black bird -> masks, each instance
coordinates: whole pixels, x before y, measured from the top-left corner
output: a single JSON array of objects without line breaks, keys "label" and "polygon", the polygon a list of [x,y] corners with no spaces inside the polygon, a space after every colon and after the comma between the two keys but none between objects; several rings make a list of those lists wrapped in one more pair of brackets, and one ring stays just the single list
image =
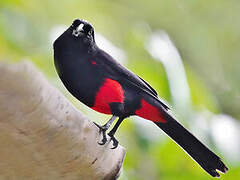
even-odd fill
[{"label": "black bird", "polygon": [[56,69],[61,80],[70,93],[83,103],[94,110],[106,114],[111,114],[112,118],[104,125],[100,126],[96,124],[104,136],[100,144],[101,146],[107,142],[106,132],[114,120],[118,117],[118,121],[113,128],[108,134],[113,142],[113,148],[117,148],[118,142],[114,136],[115,133],[122,121],[129,116],[136,115],[144,118],[153,122],[186,151],[204,170],[214,177],[220,176],[216,170],[226,173],[228,169],[218,156],[211,151],[187,130],[173,117],[168,113],[169,109],[167,105],[162,102],[158,97],[157,92],[145,81],[140,77],[136,75],[121,65],[112,57],[97,46],[95,42],[94,33],[94,29],[87,21],[76,19],[72,24],[54,43],[54,60]]}]

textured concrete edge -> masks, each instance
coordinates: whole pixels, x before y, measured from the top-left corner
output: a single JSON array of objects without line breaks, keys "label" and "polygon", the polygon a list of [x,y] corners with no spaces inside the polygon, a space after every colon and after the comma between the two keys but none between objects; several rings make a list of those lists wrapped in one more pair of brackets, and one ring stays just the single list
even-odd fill
[{"label": "textured concrete edge", "polygon": [[[21,71],[29,71],[35,73],[35,71],[41,76],[47,81],[44,77],[42,73],[39,72],[38,68],[37,68],[30,62],[25,61],[15,64],[8,64],[4,62],[1,62],[0,65],[2,67],[0,68],[5,67],[6,71],[13,71],[15,72],[17,68],[18,69]],[[104,175],[105,176],[104,179],[116,179],[120,176],[124,159],[125,157],[125,150],[122,146],[121,148],[121,151],[117,152],[119,153],[118,157],[120,158],[116,159],[116,164],[114,160],[114,164],[115,164],[112,169],[109,173]],[[47,85],[48,84],[52,86],[48,81]],[[54,89],[56,88],[53,85]],[[97,130],[96,127],[95,129]],[[110,150],[109,152],[111,152]]]},{"label": "textured concrete edge", "polygon": [[122,158],[118,160],[118,163],[116,167],[114,167],[116,168],[112,170],[111,173],[110,173],[103,179],[106,180],[117,180],[120,176],[122,172],[123,164],[125,157],[126,151],[125,153],[125,148],[122,149],[122,154],[121,156]]}]

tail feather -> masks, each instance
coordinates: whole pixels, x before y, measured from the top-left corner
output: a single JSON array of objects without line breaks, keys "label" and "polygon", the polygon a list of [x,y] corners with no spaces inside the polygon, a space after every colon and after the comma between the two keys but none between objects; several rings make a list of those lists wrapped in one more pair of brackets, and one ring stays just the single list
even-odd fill
[{"label": "tail feather", "polygon": [[218,156],[211,151],[179,123],[169,114],[165,111],[163,111],[163,117],[166,121],[165,123],[161,122],[153,122],[160,128],[178,144],[199,164],[202,168],[212,176],[214,177],[218,177],[220,176],[218,172],[215,170],[218,170],[224,173],[226,173],[228,169]]}]

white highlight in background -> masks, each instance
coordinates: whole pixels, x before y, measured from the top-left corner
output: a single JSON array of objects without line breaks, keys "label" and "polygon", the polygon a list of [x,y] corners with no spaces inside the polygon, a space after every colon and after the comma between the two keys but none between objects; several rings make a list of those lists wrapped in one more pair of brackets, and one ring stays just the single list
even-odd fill
[{"label": "white highlight in background", "polygon": [[190,92],[185,72],[183,63],[178,51],[166,32],[161,30],[156,32],[151,35],[149,42],[146,46],[147,49],[152,56],[157,60],[161,61],[163,64],[166,71],[167,75],[169,81],[171,94],[173,98],[173,102],[176,107],[176,109],[184,109],[188,107],[191,103]]},{"label": "white highlight in background", "polygon": [[236,163],[240,161],[240,123],[228,115],[222,114],[221,115],[217,115],[213,116],[211,121],[210,123],[211,131],[213,138],[214,141],[216,145],[222,152],[225,158],[227,158],[232,161],[231,162]]}]

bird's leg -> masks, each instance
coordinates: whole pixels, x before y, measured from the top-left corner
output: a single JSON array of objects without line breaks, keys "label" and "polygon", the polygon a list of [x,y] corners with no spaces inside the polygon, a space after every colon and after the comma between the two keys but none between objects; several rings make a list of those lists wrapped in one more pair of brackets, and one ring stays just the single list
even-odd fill
[{"label": "bird's leg", "polygon": [[113,147],[110,149],[114,149],[117,148],[118,144],[118,142],[116,138],[114,136],[118,128],[124,119],[123,117],[119,117],[118,121],[117,122],[114,126],[113,129],[107,134],[111,137],[110,141],[113,141]]},{"label": "bird's leg", "polygon": [[105,125],[101,126],[94,122],[94,123],[99,129],[100,134],[102,131],[103,137],[103,138],[101,142],[98,142],[99,145],[104,145],[107,141],[106,132],[109,128],[113,122],[117,117],[118,116],[113,115],[111,118]]}]

